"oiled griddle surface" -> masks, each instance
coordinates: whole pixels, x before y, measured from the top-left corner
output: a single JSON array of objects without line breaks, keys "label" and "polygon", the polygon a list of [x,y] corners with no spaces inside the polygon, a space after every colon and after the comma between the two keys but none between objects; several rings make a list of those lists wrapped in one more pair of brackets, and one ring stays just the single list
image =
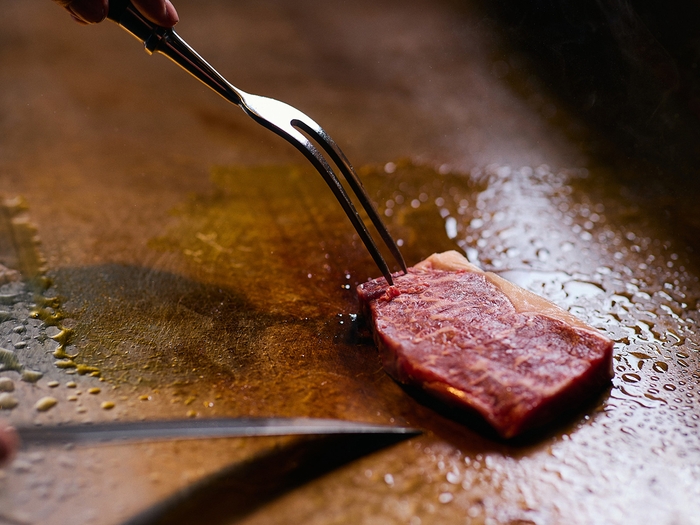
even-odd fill
[{"label": "oiled griddle surface", "polygon": [[[354,286],[378,273],[328,190],[297,152],[159,57],[148,57],[131,38],[111,24],[80,27],[49,1],[0,2],[4,14],[0,23],[0,263],[20,271],[22,276],[0,288],[0,346],[15,352],[23,369],[44,374],[34,383],[20,380],[20,370],[0,372],[14,382],[17,408],[0,411],[0,417],[25,424],[216,416],[315,416],[419,426],[425,435],[388,447],[342,442],[321,446],[288,439],[221,440],[23,451],[0,475],[0,523],[118,523],[200,481],[205,490],[186,493],[190,507],[172,507],[165,522],[208,516],[212,522],[281,523],[693,523],[698,517],[698,300],[697,255],[692,249],[698,219],[691,186],[668,185],[650,164],[641,168],[599,148],[599,136],[546,90],[525,56],[505,43],[491,18],[467,3],[403,2],[179,2],[181,34],[240,88],[289,101],[317,119],[347,151],[412,265],[435,251],[458,248],[482,266],[549,298],[615,339],[615,377],[611,389],[566,421],[514,443],[499,442],[474,421],[464,421],[390,381],[359,321]],[[319,460],[346,465],[320,478]],[[34,403],[47,396],[58,401],[49,411],[36,411]],[[243,488],[256,497],[227,500],[226,494]],[[330,461],[334,450],[344,450],[339,462]]]}]

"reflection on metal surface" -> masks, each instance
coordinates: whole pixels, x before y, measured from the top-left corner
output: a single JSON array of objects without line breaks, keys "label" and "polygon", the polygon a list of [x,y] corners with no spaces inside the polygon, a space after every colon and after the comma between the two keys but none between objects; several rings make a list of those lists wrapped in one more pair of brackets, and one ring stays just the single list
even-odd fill
[{"label": "reflection on metal surface", "polygon": [[251,437],[301,435],[368,434],[385,435],[400,434],[409,436],[420,434],[420,430],[409,428],[339,420],[304,418],[213,418],[196,420],[173,420],[137,422],[106,423],[87,425],[65,425],[46,427],[21,427],[17,430],[24,446],[53,445],[75,443],[93,443],[139,441],[151,441],[173,439],[199,439],[233,437]]}]

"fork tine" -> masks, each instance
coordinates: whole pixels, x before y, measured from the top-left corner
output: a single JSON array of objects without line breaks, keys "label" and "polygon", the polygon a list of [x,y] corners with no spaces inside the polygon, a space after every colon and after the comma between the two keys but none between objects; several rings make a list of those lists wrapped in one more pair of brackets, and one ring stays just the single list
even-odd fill
[{"label": "fork tine", "polygon": [[330,156],[343,175],[355,194],[386,245],[404,273],[407,273],[407,267],[399,248],[381,219],[373,203],[348,159],[336,143],[320,126],[316,129],[311,128],[306,122],[296,120],[293,124],[312,136]]},{"label": "fork tine", "polygon": [[[308,140],[303,143],[299,140],[291,142],[312,164],[322,176],[345,212],[382,274],[390,285],[393,285],[393,280],[390,269],[380,252],[358,212],[332,168],[323,156],[313,144]],[[276,132],[277,130],[269,128]]]},{"label": "fork tine", "polygon": [[370,254],[389,284],[394,284],[389,267],[375,243],[364,222],[326,158],[310,139],[316,140],[330,156],[333,161],[341,171],[360,201],[405,273],[406,267],[398,248],[377,213],[356,174],[340,149],[330,137],[316,122],[296,108],[278,100],[247,93],[237,89],[241,101],[239,106],[255,121],[283,138],[298,149],[312,164],[323,177],[353,225]]}]

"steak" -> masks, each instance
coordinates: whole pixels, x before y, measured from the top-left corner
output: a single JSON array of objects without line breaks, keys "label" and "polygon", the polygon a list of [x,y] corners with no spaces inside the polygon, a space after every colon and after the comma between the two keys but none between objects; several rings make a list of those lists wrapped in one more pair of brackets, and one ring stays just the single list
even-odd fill
[{"label": "steak", "polygon": [[397,275],[391,287],[383,277],[358,286],[358,293],[365,317],[371,318],[371,328],[386,371],[398,382],[419,387],[443,401],[481,415],[503,438],[511,438],[529,429],[539,426],[576,407],[600,392],[612,379],[612,341],[552,303],[470,263],[455,251],[433,255],[412,268],[404,275]]}]

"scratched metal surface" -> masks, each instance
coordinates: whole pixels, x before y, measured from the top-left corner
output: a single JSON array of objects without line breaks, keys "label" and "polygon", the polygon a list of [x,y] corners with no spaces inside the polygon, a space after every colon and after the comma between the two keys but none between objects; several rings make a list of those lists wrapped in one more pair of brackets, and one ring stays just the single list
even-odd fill
[{"label": "scratched metal surface", "polygon": [[[46,0],[0,1],[0,282],[0,357],[15,391],[5,393],[0,418],[26,424],[236,415],[316,416],[420,426],[426,434],[363,456],[324,475],[286,482],[286,470],[319,460],[295,439],[221,440],[23,451],[0,475],[0,523],[117,524],[199,482],[203,490],[188,492],[190,504],[171,508],[160,523],[191,523],[195,518],[213,523],[573,523],[697,524],[700,515],[698,273],[692,235],[700,221],[691,188],[668,187],[649,164],[641,168],[591,146],[599,138],[540,84],[522,54],[508,46],[484,12],[466,2],[383,2],[181,1],[179,32],[237,86],[294,104],[317,119],[347,151],[412,265],[436,250],[458,249],[483,266],[560,304],[616,340],[613,387],[564,422],[517,443],[502,443],[401,389],[382,372],[374,347],[359,331],[354,286],[377,273],[326,188],[292,149],[159,57],[147,57],[133,40],[110,24],[81,28]],[[254,497],[231,499],[252,478]]]}]

